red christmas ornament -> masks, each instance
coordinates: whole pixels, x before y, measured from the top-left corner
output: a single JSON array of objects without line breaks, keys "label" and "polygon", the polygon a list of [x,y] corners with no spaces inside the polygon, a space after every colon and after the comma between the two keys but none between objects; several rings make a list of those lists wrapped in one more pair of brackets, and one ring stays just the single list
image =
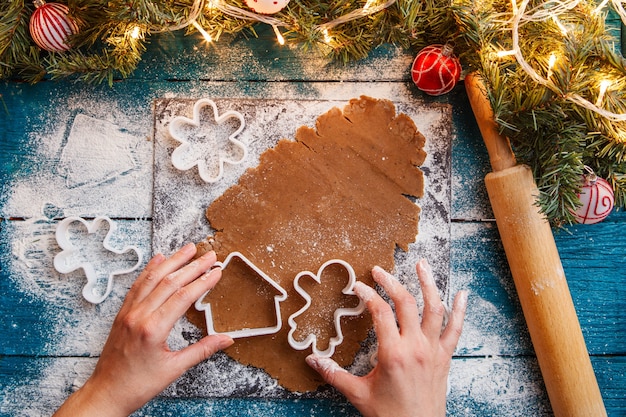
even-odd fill
[{"label": "red christmas ornament", "polygon": [[578,223],[583,224],[592,224],[600,222],[610,214],[614,206],[614,193],[612,188],[606,180],[597,177],[589,167],[585,167],[589,174],[583,176],[584,184],[581,191],[578,196],[582,205],[577,209],[571,211]]},{"label": "red christmas ornament", "polygon": [[461,70],[460,60],[453,53],[453,47],[449,44],[444,45],[433,45],[423,48],[417,55],[412,66],[412,80],[419,89],[427,94],[435,96],[444,94],[452,90],[460,78]]},{"label": "red christmas ornament", "polygon": [[29,27],[31,36],[37,45],[42,49],[53,52],[62,52],[71,49],[67,42],[70,35],[78,33],[78,26],[68,15],[69,11],[68,7],[62,4],[56,3],[47,3],[43,0],[35,0],[34,3],[36,8],[30,20]]}]

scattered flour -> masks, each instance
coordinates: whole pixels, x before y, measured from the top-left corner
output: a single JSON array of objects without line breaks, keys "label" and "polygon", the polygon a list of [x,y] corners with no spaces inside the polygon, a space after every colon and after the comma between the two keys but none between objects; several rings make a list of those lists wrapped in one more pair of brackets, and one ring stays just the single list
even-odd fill
[{"label": "scattered flour", "polygon": [[49,104],[49,111],[44,107],[41,114],[31,116],[26,122],[34,126],[29,139],[29,146],[34,155],[32,165],[28,166],[29,172],[22,175],[24,179],[15,182],[8,193],[0,202],[0,214],[4,217],[40,217],[45,206],[55,206],[58,211],[57,215],[94,216],[105,212],[109,217],[144,218],[150,216],[152,181],[152,145],[148,140],[150,133],[150,114],[139,111],[133,113],[122,109],[123,104],[114,100],[90,99],[81,93],[68,96],[60,95]]},{"label": "scattered flour", "polygon": [[[214,99],[220,114],[230,110],[240,112],[246,120],[246,129],[237,137],[249,146],[248,160],[237,166],[225,166],[224,175],[220,182],[209,185],[200,180],[195,170],[181,172],[172,168],[169,156],[178,143],[169,136],[168,126],[171,119],[180,116],[190,117],[195,100],[161,99],[155,102],[155,178],[152,240],[153,252],[171,253],[186,242],[202,240],[213,232],[204,216],[205,209],[229,187],[237,182],[241,174],[247,169],[257,166],[261,154],[282,139],[292,139],[298,126],[314,126],[316,118],[334,107],[342,108],[348,100],[312,100],[248,99]],[[453,136],[450,106],[431,104],[401,98],[393,100],[398,113],[405,113],[413,119],[419,131],[425,135],[427,158],[421,168],[425,175],[425,196],[415,202],[422,208],[419,233],[407,252],[397,249],[395,275],[419,299],[420,292],[414,265],[422,258],[429,258],[437,282],[444,299],[448,300],[450,248],[450,142]],[[246,367],[233,361],[224,360],[218,369],[218,374],[203,367],[193,370],[191,378],[195,385],[183,388],[199,397],[257,396],[260,392],[263,396],[279,398],[293,395],[276,385],[268,387],[265,372]],[[371,356],[372,339],[368,339],[354,364],[360,364],[361,368],[351,367],[352,372],[364,374],[371,368],[369,361],[360,359]],[[316,226],[298,223],[291,226],[310,230],[311,239],[315,239]],[[333,396],[338,394],[332,391],[322,391],[305,396]],[[246,376],[241,380],[234,377],[222,382],[223,373]],[[195,328],[188,323],[184,333],[192,334]],[[281,242],[268,242],[276,248],[281,246]],[[390,98],[385,94],[376,98]],[[298,247],[290,248],[298,253]],[[260,384],[250,387],[251,382]],[[367,90],[360,94],[370,94]]]},{"label": "scattered flour", "polygon": [[[147,219],[158,214],[152,212],[152,99],[160,97],[235,97],[287,99],[302,107],[292,109],[299,116],[317,116],[328,109],[328,101],[342,101],[362,94],[391,99],[404,111],[402,102],[413,100],[412,91],[403,83],[380,81],[372,84],[356,83],[252,83],[189,82],[172,85],[133,97],[125,91],[93,92],[87,87],[78,87],[57,95],[35,115],[24,121],[32,126],[28,144],[35,155],[29,172],[13,180],[8,193],[0,198],[0,216],[28,219],[24,221],[5,221],[2,226],[2,238],[9,250],[0,255],[1,261],[11,279],[10,288],[36,306],[42,328],[40,354],[56,357],[34,361],[37,376],[0,387],[0,413],[14,416],[47,416],[72,390],[80,386],[91,372],[96,360],[85,356],[98,356],[111,323],[134,276],[122,276],[114,285],[113,293],[104,303],[94,306],[84,301],[80,294],[84,278],[78,273],[59,275],[52,269],[52,258],[59,250],[53,236],[57,218],[73,215],[84,216],[106,215],[123,219]],[[418,128],[427,136],[426,195],[418,204],[424,209],[419,235],[408,253],[398,250],[396,275],[415,295],[420,296],[413,264],[423,256],[430,261],[443,296],[447,301],[456,290],[476,285],[471,274],[450,273],[449,259],[450,231],[450,143],[429,143],[429,126],[436,126],[441,113],[417,118]],[[271,111],[256,107],[255,119],[265,123],[275,135],[265,142],[249,138],[251,154],[248,164],[225,175],[223,183],[210,189],[205,200],[181,186],[176,196],[189,205],[179,218],[186,227],[186,234],[175,228],[159,230],[174,240],[175,245],[151,242],[151,221],[119,221],[119,243],[139,245],[147,260],[153,247],[169,253],[182,243],[210,231],[201,209],[235,182],[244,168],[258,164],[258,156],[272,141],[293,136],[293,119],[276,119]],[[515,377],[528,366],[509,359],[487,357],[474,363],[473,359],[453,361],[451,399],[459,404],[480,399],[493,414],[507,414],[508,402],[527,397],[520,392],[536,389],[536,370]],[[211,376],[204,386],[188,386],[190,376],[184,376],[165,391],[164,396],[220,397],[226,394],[241,397],[282,397],[290,395],[262,372],[255,372],[243,366],[232,368],[226,355],[218,354],[213,360],[202,363],[192,372]],[[509,340],[484,339],[486,332],[481,319],[495,315],[494,326],[509,322],[511,317],[498,318],[498,308],[479,294],[470,294],[467,326],[458,350],[486,356],[501,354]],[[168,341],[173,348],[182,348],[200,337],[199,331],[184,320],[177,324]],[[362,374],[369,370],[370,351],[376,347],[371,337],[366,343],[370,347],[359,354],[350,371]],[[369,67],[374,79],[379,79],[389,59],[382,59]],[[337,72],[337,79],[349,80],[353,75],[345,69]],[[394,65],[407,65],[409,58],[399,55],[393,59]],[[529,412],[512,413],[518,415],[535,414],[532,404]]]}]

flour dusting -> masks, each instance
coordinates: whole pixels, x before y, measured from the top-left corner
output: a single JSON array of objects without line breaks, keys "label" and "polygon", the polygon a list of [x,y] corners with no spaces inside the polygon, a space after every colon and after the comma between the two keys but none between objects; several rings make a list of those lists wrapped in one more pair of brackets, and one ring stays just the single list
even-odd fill
[{"label": "flour dusting", "polygon": [[[481,239],[479,228],[450,227],[449,142],[433,143],[432,136],[451,137],[451,121],[438,122],[447,110],[412,114],[414,93],[406,83],[380,81],[390,64],[408,68],[410,56],[393,52],[369,65],[331,71],[339,83],[317,82],[298,83],[196,82],[159,84],[148,92],[129,93],[132,83],[116,84],[110,92],[77,86],[67,92],[55,91],[40,108],[42,112],[24,117],[30,131],[27,145],[33,156],[27,172],[21,172],[6,188],[8,192],[0,198],[0,215],[5,219],[16,217],[26,221],[3,221],[0,239],[6,249],[0,259],[9,281],[6,286],[12,297],[32,307],[33,329],[19,328],[24,322],[11,318],[10,333],[3,336],[16,341],[26,333],[38,336],[40,345],[28,344],[22,355],[44,356],[32,359],[31,377],[12,381],[0,387],[0,414],[15,416],[47,416],[74,390],[81,386],[92,371],[117,311],[136,274],[119,277],[114,283],[112,295],[97,307],[84,301],[80,293],[85,278],[81,273],[57,274],[52,267],[52,258],[60,251],[53,236],[59,218],[73,215],[90,218],[101,214],[120,219],[116,245],[138,245],[147,260],[153,247],[169,254],[187,241],[206,236],[211,230],[204,217],[204,209],[228,187],[236,182],[245,169],[258,165],[258,155],[282,138],[292,138],[296,126],[310,123],[333,104],[343,105],[347,99],[363,94],[381,98],[391,97],[399,112],[404,111],[414,118],[420,131],[426,136],[425,197],[417,201],[423,210],[419,233],[408,253],[397,250],[395,275],[419,300],[420,291],[413,265],[421,258],[429,259],[444,300],[463,288],[481,288],[479,274],[472,273],[470,266],[449,265],[450,235],[466,250],[474,245],[473,238]],[[153,132],[152,99],[161,99],[241,97],[290,101],[289,118],[272,108],[250,105],[247,109],[263,128],[263,138],[248,137],[251,153],[246,163],[226,172],[221,182],[208,187],[192,176],[177,174],[165,183],[187,207],[166,196],[159,203],[179,205],[178,225],[159,224],[159,232],[168,238],[151,242],[153,207]],[[470,293],[466,324],[458,352],[480,357],[454,360],[451,377],[452,391],[448,407],[456,415],[536,415],[549,413],[523,404],[530,398],[520,393],[534,392],[543,405],[541,387],[536,382],[538,370],[523,361],[494,355],[519,352],[520,341],[506,338],[519,336],[519,324],[490,301],[487,288],[484,293]],[[164,397],[223,397],[283,398],[290,395],[263,372],[240,365],[234,366],[226,355],[218,354],[183,376],[163,393]],[[201,337],[200,331],[185,320],[179,321],[167,341],[173,349],[183,348]],[[363,375],[371,369],[370,358],[377,345],[372,334],[348,371]],[[167,118],[184,111],[184,105],[157,121],[156,131],[166,126]],[[318,66],[303,64],[304,77],[315,78]],[[274,415],[263,402],[254,415]],[[211,402],[203,399],[201,410],[211,415]],[[348,82],[370,76],[376,83]],[[485,413],[470,408],[483,401]],[[177,69],[176,57],[163,65]],[[212,70],[212,64],[204,63],[197,68]],[[507,291],[514,291],[509,283],[501,283]],[[341,398],[336,392],[329,392],[328,398]],[[528,349],[529,342],[522,341],[522,349]],[[478,253],[466,253],[469,260]]]},{"label": "flour dusting", "polygon": [[9,194],[0,200],[0,214],[5,217],[39,217],[46,205],[56,207],[60,216],[93,216],[104,213],[110,217],[129,217],[144,218],[149,217],[152,185],[151,173],[152,145],[147,139],[151,130],[148,115],[134,114],[118,107],[110,101],[100,101],[79,95],[67,97],[61,96],[49,104],[54,110],[45,118],[35,115],[28,121],[35,126],[30,135],[30,146],[35,155],[28,175],[11,187]]},{"label": "flour dusting", "polygon": [[[156,100],[155,109],[155,132],[153,232],[152,240],[153,252],[171,253],[188,241],[200,242],[213,233],[204,215],[205,209],[229,187],[235,184],[246,169],[257,167],[261,153],[275,146],[280,139],[292,139],[298,126],[314,127],[316,118],[334,107],[344,108],[346,100],[213,99],[220,113],[231,110],[244,114],[246,129],[237,137],[249,146],[248,159],[239,166],[225,166],[223,179],[214,184],[205,184],[194,170],[180,172],[172,167],[170,155],[178,144],[170,135],[168,129],[170,121],[179,116],[190,117],[195,99],[168,99]],[[407,252],[397,249],[395,271],[391,271],[419,300],[420,290],[414,266],[420,258],[429,259],[437,282],[444,298],[448,300],[450,241],[450,145],[453,135],[451,128],[451,108],[445,105],[395,100],[396,114],[404,113],[411,117],[418,129],[426,138],[425,150],[428,156],[421,168],[425,176],[425,196],[415,201],[421,208],[419,233]],[[299,396],[287,392],[270,379],[264,371],[244,366],[225,357],[217,364],[192,370],[190,378],[194,382],[184,389],[200,397],[264,396],[277,398]],[[371,368],[369,361],[360,359],[371,356],[373,342],[371,337],[364,344],[351,371],[364,375]],[[323,251],[322,236],[317,237],[317,225],[296,221],[289,227],[305,229],[313,242],[319,242],[319,250]],[[271,247],[268,258],[285,246],[278,240],[267,244]],[[319,391],[304,396],[337,396],[335,391]],[[190,324],[181,331],[189,335],[195,334],[195,328]],[[230,378],[223,380],[223,374],[240,375],[242,379]],[[308,256],[297,247],[289,247],[291,251]],[[338,229],[336,239],[346,239]],[[176,389],[183,389],[179,383]]]}]

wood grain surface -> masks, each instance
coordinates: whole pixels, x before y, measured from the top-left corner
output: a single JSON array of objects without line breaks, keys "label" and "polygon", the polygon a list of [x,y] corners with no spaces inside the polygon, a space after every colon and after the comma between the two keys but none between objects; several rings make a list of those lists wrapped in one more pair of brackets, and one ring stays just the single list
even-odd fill
[{"label": "wood grain surface", "polygon": [[[119,276],[107,301],[93,306],[81,297],[84,277],[79,273],[60,275],[52,267],[52,259],[59,250],[53,235],[59,219],[73,215],[85,217],[110,216],[118,223],[114,244],[139,246],[147,260],[152,252],[153,200],[153,104],[156,99],[208,97],[291,100],[345,100],[365,94],[393,100],[418,100],[452,106],[451,176],[449,234],[450,238],[449,273],[441,293],[445,300],[461,288],[471,291],[465,328],[452,365],[448,408],[450,416],[551,416],[552,412],[482,180],[489,169],[489,160],[462,84],[441,98],[424,97],[410,82],[409,69],[415,53],[390,46],[377,49],[368,59],[346,65],[332,64],[294,46],[277,47],[270,28],[259,39],[223,38],[217,44],[205,45],[197,37],[172,34],[153,37],[139,69],[130,78],[105,87],[64,81],[46,81],[33,86],[16,81],[2,82],[0,92],[9,112],[0,109],[0,318],[0,416],[42,416],[49,415],[91,373],[121,301],[136,275]],[[626,214],[614,211],[602,224],[571,227],[555,232],[556,242],[593,367],[609,416],[626,416],[626,242],[623,238]],[[231,398],[202,397],[202,387],[193,387],[185,376],[134,415],[223,416],[355,416],[359,415],[338,393],[322,398],[269,398],[258,386],[275,384],[270,378],[248,381],[224,374],[223,379],[234,379],[240,384]],[[106,143],[116,148],[102,148],[99,162],[81,146],[81,138],[96,147],[98,137],[85,135],[89,128],[75,123],[77,119],[107,133]],[[169,343],[174,347],[184,346],[199,335],[175,330]],[[215,364],[225,359],[217,354]]]}]

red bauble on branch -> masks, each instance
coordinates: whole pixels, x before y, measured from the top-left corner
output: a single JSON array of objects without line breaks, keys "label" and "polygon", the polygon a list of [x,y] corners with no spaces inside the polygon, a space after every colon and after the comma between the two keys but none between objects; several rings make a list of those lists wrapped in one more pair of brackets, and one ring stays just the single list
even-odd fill
[{"label": "red bauble on branch", "polygon": [[453,53],[453,47],[449,44],[444,45],[433,45],[423,48],[417,55],[412,66],[412,80],[419,89],[427,94],[436,96],[444,94],[452,90],[460,78],[461,70],[460,60]]},{"label": "red bauble on branch", "polygon": [[61,52],[69,50],[68,38],[72,35],[78,33],[78,25],[68,15],[69,11],[68,7],[62,4],[56,3],[47,3],[43,0],[35,0],[34,2],[36,9],[30,19],[29,28],[31,36],[35,42],[40,48],[53,52]]},{"label": "red bauble on branch", "polygon": [[584,184],[578,197],[582,205],[575,210],[571,211],[578,223],[585,224],[592,224],[597,223],[605,219],[611,212],[614,206],[614,193],[612,187],[606,180],[597,177],[589,167],[584,168],[589,172],[583,178]]}]

